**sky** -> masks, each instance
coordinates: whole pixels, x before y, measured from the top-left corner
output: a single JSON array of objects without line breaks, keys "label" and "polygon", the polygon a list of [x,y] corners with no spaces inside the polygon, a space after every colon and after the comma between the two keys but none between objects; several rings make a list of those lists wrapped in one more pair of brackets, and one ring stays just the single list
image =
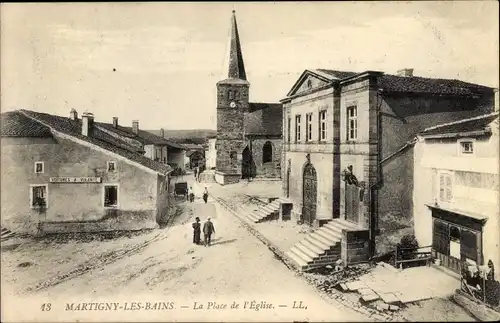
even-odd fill
[{"label": "sky", "polygon": [[1,111],[25,109],[67,116],[72,108],[80,112],[93,112],[97,121],[110,122],[115,115],[121,124],[128,126],[137,118],[142,129],[216,129],[216,82],[227,77],[224,59],[227,55],[231,13],[235,9],[250,90],[250,102],[277,102],[284,97],[304,70],[310,68],[325,68],[358,72],[376,70],[391,73],[403,68],[414,68],[414,76],[453,78],[499,88],[499,62],[498,1],[423,1],[419,2],[267,2],[243,3],[239,2],[117,3],[1,3],[1,26]]}]

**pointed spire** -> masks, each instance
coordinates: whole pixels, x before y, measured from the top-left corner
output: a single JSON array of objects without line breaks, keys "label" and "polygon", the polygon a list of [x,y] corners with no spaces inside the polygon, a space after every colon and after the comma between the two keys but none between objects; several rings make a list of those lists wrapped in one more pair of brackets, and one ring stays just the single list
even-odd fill
[{"label": "pointed spire", "polygon": [[232,79],[237,79],[246,80],[246,75],[241,48],[237,24],[236,19],[235,10],[232,11],[231,26],[230,46],[229,55],[229,66],[228,77]]}]

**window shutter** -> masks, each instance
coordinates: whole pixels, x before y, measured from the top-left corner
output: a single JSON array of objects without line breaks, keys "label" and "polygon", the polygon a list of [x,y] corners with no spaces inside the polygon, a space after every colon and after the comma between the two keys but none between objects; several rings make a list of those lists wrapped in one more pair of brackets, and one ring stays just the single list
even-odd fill
[{"label": "window shutter", "polygon": [[462,231],[460,243],[461,243],[461,255],[478,262],[481,251],[478,247],[479,236],[477,233],[464,229]]},{"label": "window shutter", "polygon": [[434,250],[445,255],[449,255],[449,228],[448,224],[437,219],[433,219],[433,240],[432,245]]},{"label": "window shutter", "polygon": [[446,199],[447,201],[451,201],[453,197],[452,192],[452,180],[450,175],[446,175]]},{"label": "window shutter", "polygon": [[440,174],[439,177],[439,192],[440,200],[445,200],[445,179],[443,174]]}]

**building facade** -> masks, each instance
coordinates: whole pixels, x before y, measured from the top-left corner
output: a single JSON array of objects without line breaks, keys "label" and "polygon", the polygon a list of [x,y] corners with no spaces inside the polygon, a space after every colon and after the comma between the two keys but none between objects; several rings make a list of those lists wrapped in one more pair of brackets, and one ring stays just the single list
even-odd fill
[{"label": "building facade", "polygon": [[231,20],[231,31],[228,68],[228,77],[217,83],[217,134],[215,146],[215,152],[210,152],[206,155],[215,155],[215,180],[221,184],[237,183],[240,179],[261,176],[279,177],[281,173],[281,139],[282,105],[277,103],[249,103],[249,96],[250,84],[247,80],[236,19],[234,10]]},{"label": "building facade", "polygon": [[413,207],[416,238],[421,246],[431,246],[435,257],[441,260],[441,264],[459,273],[463,261],[480,265],[486,265],[491,261],[495,268],[496,279],[499,279],[500,258],[499,217],[499,137],[498,112],[486,115],[428,128],[421,133],[415,146],[415,173],[419,174],[414,181]]},{"label": "building facade", "polygon": [[150,229],[155,228],[168,216],[168,192],[170,167],[149,159],[137,152],[135,147],[117,139],[98,129],[95,125],[93,114],[84,114],[80,119],[74,116],[69,118],[22,110],[2,114],[1,143],[1,162],[2,166],[1,179],[2,193],[1,200],[2,226],[14,232],[23,232],[33,234]]},{"label": "building facade", "polygon": [[283,138],[283,193],[294,201],[294,211],[297,217],[309,224],[319,226],[333,218],[340,217],[371,231],[372,244],[377,245],[377,252],[384,252],[388,245],[397,243],[403,234],[412,232],[413,153],[412,142],[416,134],[429,126],[490,112],[494,105],[493,89],[456,80],[433,79],[413,76],[413,70],[405,69],[394,75],[373,71],[359,73],[319,69],[305,71],[283,100],[283,123],[285,127]]}]

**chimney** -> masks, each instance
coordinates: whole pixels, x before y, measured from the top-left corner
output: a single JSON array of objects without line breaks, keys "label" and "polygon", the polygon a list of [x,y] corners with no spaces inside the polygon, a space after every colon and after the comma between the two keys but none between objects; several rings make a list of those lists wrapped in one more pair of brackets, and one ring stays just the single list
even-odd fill
[{"label": "chimney", "polygon": [[133,133],[137,135],[139,131],[139,121],[137,120],[133,120],[132,123],[132,129]]},{"label": "chimney", "polygon": [[82,115],[82,135],[90,137],[92,136],[93,132],[94,115],[93,114],[88,112],[84,112]]},{"label": "chimney", "polygon": [[414,69],[412,68],[403,68],[405,69],[398,70],[397,73],[398,76],[411,77],[413,76],[413,73]]},{"label": "chimney", "polygon": [[76,110],[75,109],[71,109],[70,112],[70,119],[73,120],[77,120],[78,118],[78,114]]},{"label": "chimney", "polygon": [[118,117],[113,117],[113,126],[114,128],[118,128]]},{"label": "chimney", "polygon": [[163,139],[164,137],[164,130],[162,127],[160,130],[160,135]]}]

